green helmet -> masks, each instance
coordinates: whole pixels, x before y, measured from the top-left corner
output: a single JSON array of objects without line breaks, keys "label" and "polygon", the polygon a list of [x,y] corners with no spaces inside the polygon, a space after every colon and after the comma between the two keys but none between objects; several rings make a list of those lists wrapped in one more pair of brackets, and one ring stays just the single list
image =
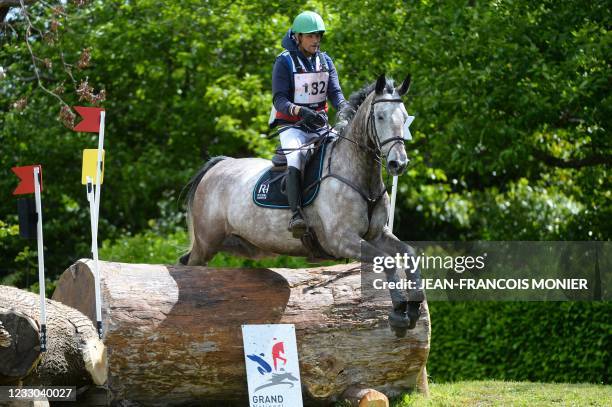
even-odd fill
[{"label": "green helmet", "polygon": [[321,32],[325,32],[325,26],[323,21],[320,15],[314,12],[310,11],[304,11],[295,18],[293,23],[292,30],[295,33],[306,33]]}]

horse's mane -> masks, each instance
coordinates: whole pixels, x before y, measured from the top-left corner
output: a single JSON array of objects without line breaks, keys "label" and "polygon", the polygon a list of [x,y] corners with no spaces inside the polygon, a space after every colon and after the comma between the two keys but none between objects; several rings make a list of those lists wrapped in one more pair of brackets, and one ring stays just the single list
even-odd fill
[{"label": "horse's mane", "polygon": [[[366,99],[371,95],[374,90],[376,85],[376,80],[373,83],[367,84],[357,91],[351,94],[348,101],[353,109],[348,109],[342,113],[342,118],[338,115],[336,121],[343,119],[348,120],[350,127],[355,125],[360,126],[365,129],[367,115],[364,110],[357,120],[354,121],[357,123],[352,123],[357,116],[357,112]],[[384,92],[392,95],[394,91],[395,93],[394,80],[387,77]]]},{"label": "horse's mane", "polygon": [[[352,93],[349,98],[349,103],[356,111],[359,107],[365,100],[375,89],[376,81],[367,84],[357,91]],[[392,94],[394,91],[394,79],[386,79],[385,92]]]}]

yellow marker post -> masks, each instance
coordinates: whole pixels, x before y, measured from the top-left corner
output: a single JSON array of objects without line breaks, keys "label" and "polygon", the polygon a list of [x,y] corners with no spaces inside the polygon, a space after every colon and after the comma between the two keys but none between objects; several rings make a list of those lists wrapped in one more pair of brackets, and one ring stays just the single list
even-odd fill
[{"label": "yellow marker post", "polygon": [[[82,177],[82,184],[87,186],[87,177],[90,177],[93,183],[97,185],[97,171],[98,149],[84,149],[83,152]],[[103,149],[102,153],[102,157],[101,174],[100,184],[102,184],[104,179],[104,158],[105,152]]]},{"label": "yellow marker post", "polygon": [[83,152],[82,177],[82,183],[87,186],[87,198],[90,204],[90,214],[92,237],[92,255],[94,263],[94,276],[96,308],[97,329],[99,337],[102,338],[101,300],[99,267],[98,248],[98,243],[97,238],[98,230],[99,200],[101,185],[103,181],[104,161],[104,155],[105,151],[102,149],[85,149]]}]

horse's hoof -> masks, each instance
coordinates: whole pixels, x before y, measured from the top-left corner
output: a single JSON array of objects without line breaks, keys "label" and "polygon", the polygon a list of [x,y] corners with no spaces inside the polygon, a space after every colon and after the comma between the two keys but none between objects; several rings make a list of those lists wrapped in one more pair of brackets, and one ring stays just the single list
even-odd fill
[{"label": "horse's hoof", "polygon": [[415,302],[411,301],[408,305],[407,315],[410,321],[408,328],[409,329],[414,329],[420,317],[420,307],[421,303],[419,302]]},{"label": "horse's hoof", "polygon": [[392,328],[398,328],[405,329],[409,328],[410,323],[410,319],[408,317],[405,313],[399,313],[394,311],[390,313],[388,317],[389,319],[389,323]]},{"label": "horse's hoof", "polygon": [[395,311],[392,311],[389,315],[389,323],[390,327],[394,333],[397,338],[401,338],[405,337],[408,329],[409,329],[410,321],[406,314]]},{"label": "horse's hoof", "polygon": [[191,252],[189,252],[179,258],[179,264],[184,265],[188,265],[189,260]]},{"label": "horse's hoof", "polygon": [[405,337],[407,333],[407,329],[406,328],[402,328],[392,327],[391,328],[397,338],[403,338]]}]

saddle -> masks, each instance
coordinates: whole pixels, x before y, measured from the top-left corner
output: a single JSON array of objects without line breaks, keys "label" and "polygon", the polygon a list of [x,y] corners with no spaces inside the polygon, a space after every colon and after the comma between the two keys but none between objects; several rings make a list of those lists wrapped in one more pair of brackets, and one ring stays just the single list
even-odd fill
[{"label": "saddle", "polygon": [[[281,209],[288,209],[289,207],[286,191],[287,162],[285,155],[279,145],[272,160],[272,166],[264,172],[255,185],[253,192],[253,200],[256,205],[268,208]],[[318,194],[319,189],[319,185],[318,181],[321,177],[323,169],[323,160],[327,146],[331,141],[332,137],[322,137],[314,143],[314,148],[308,150],[304,168],[302,172],[302,207],[306,207],[312,203]]]},{"label": "saddle", "polygon": [[[268,208],[283,209],[290,209],[286,193],[287,161],[282,149],[278,147],[272,161],[272,166],[266,170],[257,182],[253,190],[253,200],[256,205]],[[334,138],[325,136],[315,142],[313,150],[309,148],[302,173],[302,208],[312,204],[318,194],[322,175],[325,153],[327,148]],[[309,250],[311,259],[335,259],[335,257],[325,252],[319,242],[313,229],[309,228],[301,239],[303,245]]]}]

